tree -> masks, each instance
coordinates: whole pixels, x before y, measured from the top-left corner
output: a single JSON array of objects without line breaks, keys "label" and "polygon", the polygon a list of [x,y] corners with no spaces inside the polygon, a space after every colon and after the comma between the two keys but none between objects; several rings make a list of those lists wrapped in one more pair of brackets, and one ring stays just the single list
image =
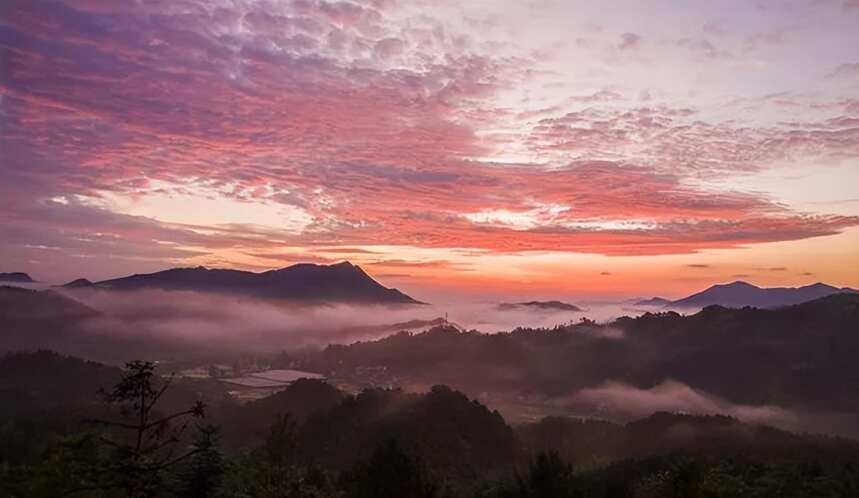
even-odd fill
[{"label": "tree", "polygon": [[205,417],[205,406],[200,402],[196,402],[187,409],[165,415],[159,414],[156,409],[157,404],[172,383],[172,376],[159,383],[156,378],[154,362],[134,361],[127,364],[120,380],[109,392],[102,391],[106,401],[112,406],[118,407],[118,416],[110,419],[89,419],[89,423],[102,429],[96,438],[107,450],[108,458],[92,468],[87,481],[93,483],[71,491],[79,492],[103,489],[122,489],[129,498],[146,498],[156,496],[166,476],[182,461],[207,450],[205,446],[196,445],[189,448],[181,444],[183,436],[192,421]]},{"label": "tree", "polygon": [[181,496],[188,498],[210,498],[215,496],[221,482],[224,471],[224,459],[218,448],[218,428],[211,425],[200,427],[197,438],[194,443],[194,450],[186,469],[182,473],[181,477],[184,484]]},{"label": "tree", "polygon": [[229,465],[222,488],[222,495],[232,497],[275,498],[331,498],[337,495],[329,474],[316,466],[306,464],[300,457],[298,449],[297,425],[290,415],[278,415],[270,429],[263,446],[249,455],[234,459]]},{"label": "tree", "polygon": [[520,495],[524,497],[543,498],[565,498],[577,496],[575,478],[572,466],[564,462],[555,450],[548,452],[541,452],[530,465],[528,475],[523,479],[519,478]]},{"label": "tree", "polygon": [[431,480],[422,466],[402,450],[395,440],[390,440],[374,451],[369,464],[355,472],[355,485],[351,497],[358,498],[432,498],[438,495],[438,488]]}]

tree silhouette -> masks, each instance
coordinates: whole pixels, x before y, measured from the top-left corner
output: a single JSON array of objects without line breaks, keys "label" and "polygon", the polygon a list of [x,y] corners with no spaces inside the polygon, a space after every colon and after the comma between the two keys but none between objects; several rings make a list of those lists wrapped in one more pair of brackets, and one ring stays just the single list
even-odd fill
[{"label": "tree silhouette", "polygon": [[187,467],[181,475],[184,484],[181,496],[189,498],[209,498],[215,496],[220,485],[224,471],[224,458],[218,448],[218,428],[211,425],[200,427],[198,435],[194,443],[194,453],[188,461]]},{"label": "tree silhouette", "polygon": [[396,441],[392,439],[375,450],[368,465],[356,472],[356,484],[353,492],[350,496],[356,498],[432,498],[438,496],[438,489],[429,477],[422,465],[402,450]]},{"label": "tree silhouette", "polygon": [[331,474],[314,465],[309,465],[302,461],[299,453],[298,434],[299,427],[289,414],[277,416],[262,446],[251,453],[234,459],[228,470],[219,496],[266,498],[330,498],[338,495]]},{"label": "tree silhouette", "polygon": [[148,498],[156,495],[166,475],[173,470],[178,463],[205,450],[205,446],[195,445],[189,449],[181,445],[183,435],[193,420],[203,418],[205,414],[205,406],[200,402],[193,403],[190,408],[162,416],[156,410],[156,406],[172,383],[172,376],[161,382],[156,379],[154,362],[135,361],[126,364],[121,379],[110,391],[101,391],[109,405],[118,407],[118,417],[107,419],[90,419],[86,421],[103,429],[97,436],[98,442],[108,449],[108,458],[93,468],[89,480],[92,484],[72,490],[78,492],[106,489],[122,489],[129,498]]},{"label": "tree silhouette", "polygon": [[572,466],[564,462],[556,451],[541,452],[530,465],[528,475],[523,479],[519,479],[520,496],[531,498],[572,498],[580,495],[576,492],[575,478]]}]

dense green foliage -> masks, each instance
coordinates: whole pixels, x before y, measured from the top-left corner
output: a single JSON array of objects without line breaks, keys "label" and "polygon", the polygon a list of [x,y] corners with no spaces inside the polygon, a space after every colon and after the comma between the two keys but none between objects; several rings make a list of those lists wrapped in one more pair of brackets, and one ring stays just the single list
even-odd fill
[{"label": "dense green foliage", "polygon": [[[241,406],[209,397],[206,410],[196,403],[207,392],[178,379],[171,384],[147,363],[132,363],[123,371],[44,352],[9,356],[0,361],[0,370],[24,374],[31,369],[46,369],[55,375],[34,376],[16,391],[3,391],[1,401],[24,397],[31,402],[0,417],[0,496],[19,497],[85,496],[98,498],[145,497],[455,498],[460,497],[506,498],[633,497],[847,497],[859,494],[859,444],[847,439],[797,434],[746,424],[722,415],[706,417],[661,413],[624,425],[600,421],[552,417],[512,429],[499,414],[446,387],[438,385],[423,395],[374,388],[354,396],[346,395],[319,381],[302,380],[272,397]],[[43,394],[47,384],[77,384],[77,394],[53,399]],[[97,394],[99,382],[112,381],[106,396]],[[21,427],[29,427],[30,440],[19,433]],[[73,371],[80,381],[64,376]],[[67,412],[65,406],[85,407]]]}]

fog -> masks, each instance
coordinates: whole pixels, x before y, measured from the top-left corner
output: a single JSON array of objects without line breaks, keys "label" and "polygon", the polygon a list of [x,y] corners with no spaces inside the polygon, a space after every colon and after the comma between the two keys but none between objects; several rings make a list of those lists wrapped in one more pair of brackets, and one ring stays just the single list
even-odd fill
[{"label": "fog", "polygon": [[[320,348],[330,343],[347,343],[384,337],[402,329],[419,331],[425,328],[419,325],[396,327],[389,326],[417,320],[429,321],[447,315],[451,323],[468,330],[475,329],[485,333],[511,330],[517,327],[547,327],[579,321],[584,317],[605,322],[631,311],[619,305],[602,304],[588,307],[584,312],[558,312],[520,308],[512,310],[499,310],[496,303],[466,303],[457,305],[435,306],[318,305],[312,306],[232,296],[184,291],[151,290],[128,292],[114,292],[83,289],[61,291],[66,295],[102,313],[103,317],[89,321],[86,328],[94,335],[159,341],[213,349],[251,351],[272,351]],[[622,337],[621,331],[602,330],[606,337],[617,338]]]},{"label": "fog", "polygon": [[658,411],[679,412],[694,414],[720,414],[729,415],[744,421],[784,426],[795,426],[798,421],[797,415],[789,410],[774,406],[756,406],[731,403],[718,397],[674,380],[667,380],[649,388],[640,388],[616,381],[608,381],[595,387],[580,390],[568,398],[556,400],[556,403],[566,404],[571,407],[590,408],[608,416],[633,419],[642,417]]},{"label": "fog", "polygon": [[854,438],[859,437],[859,429],[856,425],[855,413],[819,411],[770,405],[754,405],[734,403],[679,381],[668,379],[648,388],[641,388],[618,381],[606,381],[596,386],[579,390],[569,396],[554,398],[549,403],[568,412],[586,416],[622,421],[636,420],[658,412],[684,413],[696,415],[727,415],[749,423],[767,425],[795,432],[806,432],[836,434]]},{"label": "fog", "polygon": [[[517,327],[554,327],[587,318],[604,324],[622,315],[635,316],[648,310],[621,303],[575,303],[584,311],[572,312],[522,306],[500,309],[498,303],[490,302],[437,306],[310,305],[189,291],[109,291],[97,289],[59,289],[61,293],[101,313],[83,322],[83,329],[73,328],[75,334],[60,342],[51,342],[52,335],[27,334],[44,342],[38,346],[111,363],[137,359],[208,361],[208,356],[256,353],[298,352],[323,348],[332,343],[347,344],[386,337],[402,330],[419,332],[434,326],[430,321],[448,316],[449,322],[463,329],[491,333],[513,330]],[[580,363],[579,373],[591,381],[577,385],[587,387],[568,394],[541,399],[539,404],[567,414],[622,420],[638,419],[658,411],[729,415],[748,422],[772,425],[791,430],[812,430],[856,436],[855,419],[848,414],[799,411],[796,407],[736,403],[676,380],[665,380],[648,387],[639,387],[616,380],[618,370],[601,368],[641,343],[626,338],[622,330],[611,327],[578,327],[570,330],[602,339],[586,352],[590,356],[570,360]],[[416,373],[418,383],[428,385],[449,374],[451,385],[469,376],[467,363],[453,363],[456,368],[443,374],[444,364]],[[487,382],[513,383],[524,371],[520,365],[488,363],[478,370],[489,376]],[[534,369],[534,385],[554,385],[551,365]]]}]

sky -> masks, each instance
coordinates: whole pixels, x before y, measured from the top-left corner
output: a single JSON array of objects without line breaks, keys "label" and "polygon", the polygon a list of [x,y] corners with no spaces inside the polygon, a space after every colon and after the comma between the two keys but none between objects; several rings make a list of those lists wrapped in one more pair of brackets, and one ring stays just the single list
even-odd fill
[{"label": "sky", "polygon": [[651,295],[680,296],[718,282],[744,280],[768,287],[822,282],[859,288],[859,4],[856,0],[726,1],[424,0],[128,0],[6,0],[0,3],[0,271],[26,271],[40,280],[100,279],[179,266],[231,267],[259,271],[297,263],[353,261],[383,283],[425,300],[495,299],[513,296],[594,298]]}]

